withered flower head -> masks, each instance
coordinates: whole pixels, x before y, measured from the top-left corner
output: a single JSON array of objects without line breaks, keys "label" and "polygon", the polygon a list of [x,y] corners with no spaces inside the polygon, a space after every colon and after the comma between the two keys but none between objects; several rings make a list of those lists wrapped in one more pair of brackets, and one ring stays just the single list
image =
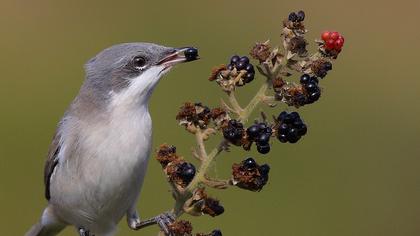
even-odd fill
[{"label": "withered flower head", "polygon": [[216,130],[222,127],[230,118],[228,114],[225,109],[218,107],[217,107],[211,110],[211,116],[214,122]]},{"label": "withered flower head", "polygon": [[263,43],[256,43],[256,45],[251,49],[250,53],[251,57],[252,57],[257,60],[261,63],[267,60],[269,57],[271,53],[270,47],[267,40],[267,42]]},{"label": "withered flower head", "polygon": [[218,66],[212,68],[211,74],[209,78],[209,81],[213,81],[216,80],[220,72],[227,70],[227,69],[226,65],[222,64]]},{"label": "withered flower head", "polygon": [[261,165],[261,166],[256,163],[254,159],[249,158],[238,164],[233,164],[232,169],[232,173],[233,183],[240,188],[249,190],[254,191],[260,191],[268,181],[268,174],[270,169],[268,165]]},{"label": "withered flower head", "polygon": [[306,46],[307,44],[306,40],[302,37],[301,36],[297,36],[290,39],[289,48],[290,51],[299,55],[300,56],[306,56],[307,54]]},{"label": "withered flower head", "polygon": [[157,155],[156,158],[158,161],[162,166],[164,168],[171,162],[176,161],[174,160],[178,160],[182,159],[176,154],[176,147],[171,145],[163,144],[162,144],[157,151]]},{"label": "withered flower head", "polygon": [[328,71],[332,70],[332,64],[331,62],[324,59],[318,59],[311,64],[311,69],[314,74],[318,77],[323,78],[327,75]]},{"label": "withered flower head", "polygon": [[224,208],[220,203],[218,200],[208,197],[204,199],[204,203],[202,208],[202,212],[205,214],[207,214],[213,217],[217,216],[223,213],[224,212]]},{"label": "withered flower head", "polygon": [[276,78],[272,80],[273,88],[275,91],[279,91],[285,84],[285,81],[281,78]]},{"label": "withered flower head", "polygon": [[173,236],[190,236],[192,235],[192,231],[193,229],[191,223],[188,221],[182,220],[178,220],[180,221],[176,221],[169,225],[169,229]]},{"label": "withered flower head", "polygon": [[190,102],[186,102],[180,109],[179,113],[177,114],[176,118],[180,123],[182,125],[193,125],[200,128],[206,128],[211,118],[211,114],[210,109],[206,106],[204,106],[200,103],[196,103],[194,104]]}]

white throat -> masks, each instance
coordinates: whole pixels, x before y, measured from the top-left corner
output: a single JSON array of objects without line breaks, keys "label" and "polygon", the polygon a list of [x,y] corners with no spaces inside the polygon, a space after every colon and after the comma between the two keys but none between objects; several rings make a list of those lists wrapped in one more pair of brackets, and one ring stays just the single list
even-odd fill
[{"label": "white throat", "polygon": [[149,68],[137,77],[133,78],[126,78],[131,81],[128,87],[116,93],[111,90],[111,100],[109,108],[113,109],[119,107],[119,108],[124,107],[128,108],[137,109],[141,106],[147,106],[152,93],[155,87],[158,83],[161,77],[168,72],[170,68],[167,69],[163,66],[154,66]]}]

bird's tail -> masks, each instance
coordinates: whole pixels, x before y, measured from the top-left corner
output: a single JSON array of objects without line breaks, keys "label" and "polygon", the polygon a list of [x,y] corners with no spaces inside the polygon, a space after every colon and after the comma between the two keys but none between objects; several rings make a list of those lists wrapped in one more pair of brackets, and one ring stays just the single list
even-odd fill
[{"label": "bird's tail", "polygon": [[64,229],[65,226],[64,225],[56,227],[53,227],[45,226],[40,222],[31,227],[31,229],[24,235],[27,236],[53,236],[57,235],[60,231]]},{"label": "bird's tail", "polygon": [[36,224],[32,226],[30,230],[24,235],[27,236],[54,236],[56,235],[66,227],[66,225],[57,220],[58,219],[54,216],[52,210],[51,212],[51,207],[47,207],[44,211],[40,221]]}]

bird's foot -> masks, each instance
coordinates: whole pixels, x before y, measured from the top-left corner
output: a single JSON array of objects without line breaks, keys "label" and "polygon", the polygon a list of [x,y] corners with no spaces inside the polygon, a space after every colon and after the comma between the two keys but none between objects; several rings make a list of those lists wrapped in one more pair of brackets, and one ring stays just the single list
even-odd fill
[{"label": "bird's foot", "polygon": [[147,220],[141,221],[137,219],[132,219],[129,225],[132,229],[138,230],[145,227],[155,224],[158,224],[161,229],[165,234],[167,236],[172,236],[169,227],[175,220],[175,218],[174,214],[170,212],[167,212]]},{"label": "bird's foot", "polygon": [[95,235],[91,234],[89,230],[85,230],[84,228],[79,228],[78,231],[80,236],[93,236]]}]

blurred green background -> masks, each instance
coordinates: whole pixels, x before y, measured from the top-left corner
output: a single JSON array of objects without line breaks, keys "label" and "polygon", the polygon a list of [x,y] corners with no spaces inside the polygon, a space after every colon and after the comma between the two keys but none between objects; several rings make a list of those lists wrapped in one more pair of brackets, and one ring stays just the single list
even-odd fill
[{"label": "blurred green background", "polygon": [[[226,62],[233,53],[245,54],[256,41],[271,39],[274,45],[278,43],[282,20],[291,11],[304,9],[307,14],[308,41],[317,38],[323,29],[337,30],[345,36],[346,42],[342,53],[334,65],[334,69],[322,83],[324,90],[321,100],[316,104],[298,109],[309,126],[309,133],[296,145],[275,143],[272,153],[265,157],[237,150],[222,156],[213,172],[222,177],[228,177],[231,163],[238,162],[248,155],[255,155],[259,162],[269,163],[272,168],[269,183],[260,194],[236,189],[213,193],[225,204],[226,212],[217,218],[203,217],[191,219],[196,232],[206,232],[218,227],[227,235],[348,236],[414,236],[420,234],[420,124],[419,21],[420,1],[364,1],[360,0],[346,1],[153,1],[34,1],[11,0],[0,2],[0,109],[0,235],[21,236],[37,220],[46,204],[42,179],[44,159],[56,125],[68,105],[77,93],[84,77],[83,64],[102,49],[116,43],[134,41],[149,41],[171,46],[193,45],[199,47],[202,60],[176,68],[160,83],[151,101],[151,110],[154,123],[154,146],[164,142],[175,144],[180,152],[187,156],[194,140],[175,122],[174,116],[183,101],[194,100],[216,107],[222,94],[216,84],[206,81],[211,67]],[[158,164],[152,159],[139,205],[143,219],[170,208],[173,203],[168,186]],[[156,235],[157,227],[152,227],[138,232],[130,231],[123,219],[118,235]],[[259,85],[259,80],[239,90],[242,105],[249,100]],[[76,235],[71,227],[61,235]],[[269,112],[277,113],[286,107],[280,106]]]}]

